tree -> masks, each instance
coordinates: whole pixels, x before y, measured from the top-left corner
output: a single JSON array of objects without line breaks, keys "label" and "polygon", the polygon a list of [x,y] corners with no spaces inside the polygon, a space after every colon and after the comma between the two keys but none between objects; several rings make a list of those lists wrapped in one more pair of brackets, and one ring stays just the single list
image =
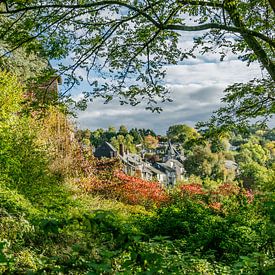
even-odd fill
[{"label": "tree", "polygon": [[108,132],[116,134],[116,128],[113,126],[109,126],[108,131]]},{"label": "tree", "polygon": [[123,136],[128,134],[128,130],[126,126],[125,125],[121,125],[119,128],[118,134],[120,135],[124,135]]},{"label": "tree", "polygon": [[137,128],[132,128],[129,132],[130,135],[133,136],[134,140],[133,141],[136,145],[139,144],[140,144],[144,141],[143,140]]},{"label": "tree", "polygon": [[119,152],[120,148],[121,143],[124,147],[125,152],[127,151],[131,153],[136,153],[136,148],[134,143],[133,142],[134,138],[131,135],[127,134],[126,136],[122,135],[119,135],[115,137],[112,137],[110,141],[113,146],[114,146]]},{"label": "tree", "polygon": [[91,131],[88,129],[84,129],[86,130],[77,130],[75,136],[77,140],[81,143],[86,146],[89,146],[91,143]]},{"label": "tree", "polygon": [[[264,191],[270,191],[274,189],[275,170],[274,161],[274,155],[272,155],[272,151],[274,144],[270,143],[266,143],[263,147],[261,144],[262,138],[255,136],[251,136],[247,143],[241,145],[239,152],[236,158],[239,167],[240,173],[238,176],[243,183],[244,187]],[[260,131],[256,131],[257,134]]]},{"label": "tree", "polygon": [[[274,112],[274,93],[270,88],[275,79],[275,66],[273,58],[275,45],[273,38],[274,16],[274,1],[260,0],[215,0],[211,1],[203,0],[166,0],[113,0],[99,1],[53,0],[43,1],[39,0],[25,1],[15,0],[11,1],[2,1],[1,20],[14,20],[9,24],[1,24],[0,35],[3,41],[9,45],[8,50],[1,56],[7,56],[14,50],[23,46],[29,51],[37,51],[50,58],[62,58],[71,55],[73,63],[68,66],[60,66],[59,73],[67,76],[68,89],[79,82],[82,78],[77,71],[79,67],[87,71],[87,79],[93,88],[89,95],[96,96],[103,96],[107,102],[115,96],[119,97],[121,104],[128,103],[134,105],[146,99],[149,109],[160,111],[159,101],[171,100],[164,86],[165,65],[175,64],[184,59],[199,54],[216,51],[221,55],[221,60],[225,57],[228,49],[238,54],[239,58],[249,63],[258,60],[267,73],[265,79],[252,81],[246,85],[238,84],[228,89],[224,101],[231,104],[230,108],[222,109],[220,113],[229,120],[232,116],[223,115],[228,113],[243,117],[260,115],[269,116]],[[179,38],[186,32],[200,33],[194,37],[194,45],[189,49],[184,50],[179,47]],[[93,69],[97,74],[109,79],[102,83],[94,80]]]},{"label": "tree", "polygon": [[243,183],[244,187],[250,189],[264,191],[268,191],[273,192],[275,187],[275,167],[274,163],[270,168],[268,168],[254,161],[250,161],[250,162],[240,164],[240,173],[238,177]]},{"label": "tree", "polygon": [[228,151],[230,147],[230,145],[228,139],[224,138],[216,138],[211,141],[211,151],[215,153],[220,152]]},{"label": "tree", "polygon": [[101,138],[105,141],[110,141],[112,138],[117,136],[116,129],[115,127],[109,127],[108,130],[106,130],[103,134]]},{"label": "tree", "polygon": [[167,133],[167,137],[173,141],[174,142],[179,142],[183,144],[191,140],[196,139],[200,136],[199,135],[197,131],[193,128],[187,125],[183,124],[178,124],[180,125],[174,125],[169,127]]},{"label": "tree", "polygon": [[[210,146],[209,144],[205,146],[198,145],[194,147],[191,154],[185,159],[184,166],[186,171],[189,176],[193,175],[201,177],[203,179],[209,178],[215,180],[222,180],[222,181],[226,180],[230,172],[225,169],[225,159],[222,153],[216,154],[211,152]],[[232,177],[232,175],[229,176]]]},{"label": "tree", "polygon": [[97,147],[105,141],[107,141],[103,139],[104,129],[100,128],[92,132],[91,133],[91,138],[90,136],[91,144],[96,147]]},{"label": "tree", "polygon": [[261,165],[265,166],[270,159],[271,157],[270,153],[268,149],[261,146],[260,144],[260,140],[256,137],[252,137],[248,142],[240,146],[240,150],[238,155],[236,156],[236,160],[240,163],[244,163],[255,162]]},{"label": "tree", "polygon": [[16,115],[17,114],[22,111],[22,107],[23,89],[19,83],[17,78],[9,73],[5,72],[0,72],[0,91],[1,89],[0,98],[0,131],[5,128],[5,126],[9,124],[10,123],[14,123]]},{"label": "tree", "polygon": [[147,136],[145,136],[144,140],[144,144],[146,148],[151,149],[155,149],[158,145],[158,139],[156,137],[149,135]]}]

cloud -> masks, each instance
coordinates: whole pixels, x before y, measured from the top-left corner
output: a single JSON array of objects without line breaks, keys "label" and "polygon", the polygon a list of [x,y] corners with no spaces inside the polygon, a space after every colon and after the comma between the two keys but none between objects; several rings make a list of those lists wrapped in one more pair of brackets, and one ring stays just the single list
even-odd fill
[{"label": "cloud", "polygon": [[145,103],[134,107],[126,105],[121,106],[118,101],[114,100],[107,104],[103,104],[103,100],[97,99],[88,104],[87,110],[79,113],[78,119],[79,127],[94,130],[98,128],[107,128],[111,125],[118,128],[122,124],[127,126],[129,129],[134,127],[143,128],[150,128],[161,134],[165,133],[170,125],[184,123],[194,126],[197,121],[205,121],[211,116],[212,112],[221,106],[220,99],[223,95],[223,91],[227,86],[236,82],[245,82],[253,78],[262,75],[258,64],[253,64],[249,67],[240,61],[229,57],[227,61],[216,63],[209,59],[208,63],[205,58],[200,58],[193,62],[184,62],[178,65],[168,66],[165,69],[167,70],[166,85],[170,89],[173,102],[165,104],[163,107],[164,111],[159,114],[153,113],[145,110]]}]

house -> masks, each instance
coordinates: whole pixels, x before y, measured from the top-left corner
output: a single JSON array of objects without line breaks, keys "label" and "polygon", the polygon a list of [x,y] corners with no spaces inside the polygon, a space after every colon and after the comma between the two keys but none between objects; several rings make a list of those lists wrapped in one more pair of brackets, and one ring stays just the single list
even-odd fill
[{"label": "house", "polygon": [[235,161],[229,160],[225,160],[225,162],[224,162],[226,170],[230,173],[230,172],[235,174],[238,175],[239,173],[239,169],[238,165]]},{"label": "house", "polygon": [[[154,163],[153,166],[164,174],[165,174],[165,177],[163,177],[164,181],[161,181],[169,185],[175,186],[176,181],[181,180],[183,179],[185,172],[184,165],[183,167],[183,162],[185,159],[184,155],[177,150],[172,144],[170,140],[169,140],[163,155],[163,161]],[[163,152],[164,145],[162,145],[160,152]]]},{"label": "house", "polygon": [[124,153],[122,145],[120,145],[120,152],[119,157],[121,160],[123,164],[123,171],[127,174],[133,176],[138,176],[142,178],[143,162],[140,156],[135,154],[128,153]]},{"label": "house", "polygon": [[154,180],[154,179],[161,183],[165,183],[167,182],[167,178],[166,173],[162,172],[161,170],[157,169],[154,167],[150,165],[149,166],[148,164],[147,169],[151,171],[152,175],[152,179],[150,180]]},{"label": "house", "polygon": [[[140,156],[136,154],[127,153],[129,154],[124,154],[121,158],[122,161],[124,165],[124,170],[127,174],[140,177],[141,178],[145,180],[151,181],[155,179],[156,179],[160,182],[164,183],[165,181],[165,174],[162,172],[156,169],[149,163],[144,161],[141,156]],[[133,169],[129,169],[130,166]]]},{"label": "house", "polygon": [[115,149],[110,143],[105,142],[94,151],[94,156],[99,158],[104,157],[111,158],[118,157],[121,161],[123,165],[123,172],[131,176],[136,176],[148,181],[155,180],[168,186],[174,186],[177,180],[182,180],[185,170],[181,160],[185,158],[174,148],[170,142],[169,142],[165,152],[166,152],[165,157],[164,156],[165,162],[160,162],[156,161],[152,164],[148,162],[144,161],[143,157],[137,154],[125,152],[123,144],[119,145],[119,150]]},{"label": "house", "polygon": [[161,163],[157,162],[154,164],[154,168],[161,171],[164,175],[165,173],[165,181],[162,183],[165,183],[168,187],[169,185],[173,186],[175,185],[177,178],[176,170],[172,168],[168,165],[164,163]]},{"label": "house", "polygon": [[165,162],[169,160],[169,159],[173,159],[178,160],[178,161],[183,163],[185,159],[185,157],[183,153],[178,151],[175,147],[175,145],[174,147],[169,139],[168,144],[166,150],[164,154],[163,162]]},{"label": "house", "polygon": [[109,143],[108,142],[104,142],[104,143],[100,145],[100,146],[95,149],[94,156],[98,158],[106,157],[107,158],[113,158],[118,157],[118,153],[116,149]]},{"label": "house", "polygon": [[183,164],[179,161],[175,159],[170,159],[166,161],[165,164],[170,167],[176,171],[176,179],[178,180],[182,180],[186,171],[185,170]]}]

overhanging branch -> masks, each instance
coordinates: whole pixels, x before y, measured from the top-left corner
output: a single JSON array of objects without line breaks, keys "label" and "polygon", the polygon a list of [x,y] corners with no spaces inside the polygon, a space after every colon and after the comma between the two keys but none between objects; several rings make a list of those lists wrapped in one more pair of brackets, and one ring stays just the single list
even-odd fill
[{"label": "overhanging branch", "polygon": [[228,31],[242,34],[243,33],[256,37],[266,42],[275,49],[275,43],[273,40],[266,36],[260,33],[254,31],[236,27],[223,25],[215,23],[208,23],[206,24],[199,25],[195,26],[177,25],[170,25],[170,24],[163,26],[163,29],[169,30],[186,31],[199,31],[213,29],[225,30]]},{"label": "overhanging branch", "polygon": [[[159,23],[156,21],[144,11],[132,5],[125,3],[126,2],[116,1],[107,0],[105,1],[99,1],[87,4],[76,4],[72,5],[60,4],[51,4],[32,6],[28,6],[16,9],[11,9],[4,11],[0,11],[0,14],[14,14],[26,11],[33,11],[39,9],[48,9],[50,8],[55,9],[59,8],[70,9],[84,9],[101,6],[106,5],[110,6],[115,5],[128,8],[130,10],[137,12],[155,25],[159,27]],[[156,5],[158,2],[154,4]]]},{"label": "overhanging branch", "polygon": [[179,3],[182,5],[191,5],[202,6],[216,8],[221,8],[223,7],[223,3],[221,2],[215,2],[205,1],[189,0],[178,0],[178,4]]}]

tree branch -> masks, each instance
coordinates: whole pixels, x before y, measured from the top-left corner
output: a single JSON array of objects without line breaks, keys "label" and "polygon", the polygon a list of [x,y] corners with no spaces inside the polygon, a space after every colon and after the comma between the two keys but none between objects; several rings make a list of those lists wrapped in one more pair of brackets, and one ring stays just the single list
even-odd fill
[{"label": "tree branch", "polygon": [[230,26],[218,24],[219,23],[208,23],[206,24],[199,25],[195,26],[177,25],[169,25],[169,24],[164,26],[163,29],[169,30],[188,31],[199,31],[211,29],[216,29],[239,33],[242,34],[244,33],[258,38],[266,42],[275,49],[275,42],[271,39],[268,37],[262,34],[255,31],[249,30],[243,28]]},{"label": "tree branch", "polygon": [[36,39],[37,38],[44,32],[52,27],[59,22],[65,19],[63,18],[66,17],[66,16],[71,13],[70,12],[64,13],[63,12],[62,16],[55,21],[53,22],[49,25],[44,28],[38,33],[36,35],[32,36],[27,39],[22,41],[17,45],[7,52],[0,56],[0,59],[5,56],[11,53],[19,48],[25,44]]},{"label": "tree branch", "polygon": [[178,0],[178,4],[179,3],[183,5],[188,5],[205,6],[215,8],[221,8],[223,7],[223,3],[221,2],[218,3],[206,1],[189,0]]},{"label": "tree branch", "polygon": [[[234,0],[225,0],[225,8],[231,18],[233,23],[236,27],[240,29],[240,33],[250,49],[254,52],[258,59],[262,64],[264,68],[265,68],[272,78],[274,82],[275,80],[275,65],[273,60],[269,58],[262,46],[255,37],[260,37],[251,34],[245,29],[243,20],[242,20],[240,15],[237,10],[236,4]],[[269,43],[270,46],[274,48],[274,43],[273,41],[269,39],[272,43]],[[261,33],[261,36],[266,37],[262,35]]]},{"label": "tree branch", "polygon": [[[128,4],[124,2],[113,0],[105,0],[107,1],[102,0],[104,1],[99,1],[87,4],[76,4],[72,5],[58,4],[51,4],[35,6],[27,6],[22,8],[11,10],[4,11],[0,11],[0,14],[14,14],[26,11],[31,11],[39,9],[45,9],[50,8],[57,9],[55,8],[74,9],[84,9],[105,5],[109,5],[109,6],[113,5],[117,5],[119,6],[128,8],[128,9],[136,12],[143,16],[151,22],[156,26],[159,26],[159,23],[156,21],[144,11],[132,5]],[[155,5],[159,3],[158,1]]]},{"label": "tree branch", "polygon": [[275,1],[273,0],[268,0],[270,5],[272,7],[274,14],[275,12]]}]

